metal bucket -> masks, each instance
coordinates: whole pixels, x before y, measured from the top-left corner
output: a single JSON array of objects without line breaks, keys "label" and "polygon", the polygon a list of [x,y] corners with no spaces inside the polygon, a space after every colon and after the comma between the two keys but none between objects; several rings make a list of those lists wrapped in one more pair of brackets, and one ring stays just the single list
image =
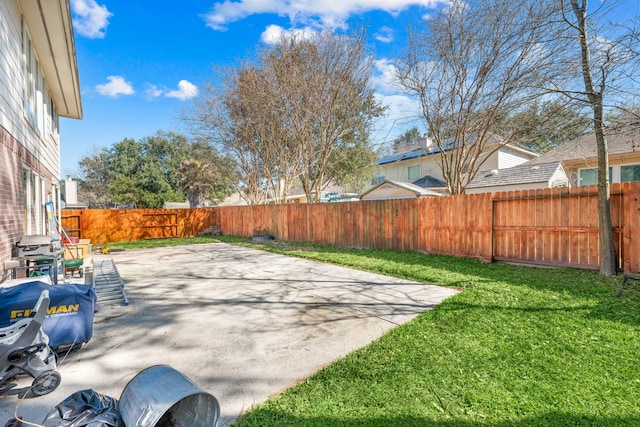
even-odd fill
[{"label": "metal bucket", "polygon": [[171,367],[163,365],[158,365],[147,368],[136,375],[125,387],[119,401],[119,410],[126,427],[211,427],[216,426],[220,411],[219,404],[216,398],[210,394],[203,391],[189,379]]}]

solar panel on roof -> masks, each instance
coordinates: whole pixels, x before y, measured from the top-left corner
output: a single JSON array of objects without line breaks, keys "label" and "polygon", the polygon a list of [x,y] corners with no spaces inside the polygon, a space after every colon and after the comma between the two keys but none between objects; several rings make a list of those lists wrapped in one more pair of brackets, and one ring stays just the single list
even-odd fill
[{"label": "solar panel on roof", "polygon": [[[421,156],[440,153],[441,151],[439,147],[434,144],[426,149],[421,148],[408,152],[404,153],[394,154],[388,155],[381,158],[378,163],[380,165],[391,163],[398,161],[406,160],[416,158]],[[449,140],[442,143],[444,151],[450,151],[454,146],[454,140]]]},{"label": "solar panel on roof", "polygon": [[394,154],[386,156],[385,156],[377,163],[380,164],[385,164],[394,162],[400,159],[401,154]]},{"label": "solar panel on roof", "polygon": [[415,158],[416,158],[422,155],[422,150],[416,150],[409,152],[402,155],[401,154],[401,159],[404,160]]}]

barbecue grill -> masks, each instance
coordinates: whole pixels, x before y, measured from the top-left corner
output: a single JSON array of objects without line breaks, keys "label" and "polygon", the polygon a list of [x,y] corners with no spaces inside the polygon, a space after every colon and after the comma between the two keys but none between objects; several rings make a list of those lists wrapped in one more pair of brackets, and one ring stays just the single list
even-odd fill
[{"label": "barbecue grill", "polygon": [[16,244],[18,251],[18,258],[29,257],[45,257],[54,255],[53,241],[51,237],[46,235],[29,235],[27,236],[23,236]]}]

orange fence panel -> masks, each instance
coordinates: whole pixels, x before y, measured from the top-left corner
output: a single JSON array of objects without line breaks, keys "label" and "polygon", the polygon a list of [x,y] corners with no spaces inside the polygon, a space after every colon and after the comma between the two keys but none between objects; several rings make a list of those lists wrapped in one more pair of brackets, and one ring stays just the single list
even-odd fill
[{"label": "orange fence panel", "polygon": [[214,211],[211,207],[200,209],[144,209],[110,210],[85,209],[81,210],[61,210],[61,224],[63,228],[69,235],[91,240],[93,244],[102,244],[119,241],[135,241],[140,240],[173,237],[191,237],[202,233],[214,224]]}]

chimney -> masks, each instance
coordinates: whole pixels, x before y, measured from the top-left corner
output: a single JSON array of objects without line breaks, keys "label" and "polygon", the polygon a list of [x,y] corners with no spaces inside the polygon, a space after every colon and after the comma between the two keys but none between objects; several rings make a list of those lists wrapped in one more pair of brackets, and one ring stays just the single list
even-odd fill
[{"label": "chimney", "polygon": [[424,143],[423,147],[427,149],[429,151],[434,144],[433,140],[428,136],[428,133],[424,133],[423,138]]},{"label": "chimney", "polygon": [[74,206],[78,204],[77,191],[77,182],[72,180],[71,176],[68,176],[65,182],[65,206]]}]

